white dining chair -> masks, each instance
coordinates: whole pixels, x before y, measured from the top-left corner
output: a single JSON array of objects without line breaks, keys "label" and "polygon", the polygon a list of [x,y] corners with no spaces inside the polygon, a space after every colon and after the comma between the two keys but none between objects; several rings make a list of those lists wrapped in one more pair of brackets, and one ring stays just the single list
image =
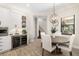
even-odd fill
[{"label": "white dining chair", "polygon": [[41,36],[46,34],[45,33],[45,32],[41,32]]},{"label": "white dining chair", "polygon": [[42,46],[42,39],[45,34],[45,32],[41,32],[41,48]]},{"label": "white dining chair", "polygon": [[45,34],[45,36],[43,33],[42,38],[42,55],[44,55],[44,50],[45,50],[51,53],[53,51],[57,48],[56,47],[54,44],[52,47],[52,41],[50,35]]},{"label": "white dining chair", "polygon": [[75,35],[71,35],[70,39],[69,37],[69,42],[63,44],[67,44],[67,46],[65,45],[58,45],[58,48],[62,49],[69,52],[70,56],[72,56],[72,48],[73,42],[75,38]]}]

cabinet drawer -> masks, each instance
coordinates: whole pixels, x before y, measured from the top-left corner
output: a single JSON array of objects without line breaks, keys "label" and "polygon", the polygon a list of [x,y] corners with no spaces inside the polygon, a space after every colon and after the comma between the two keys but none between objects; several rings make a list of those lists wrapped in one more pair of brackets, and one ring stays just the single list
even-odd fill
[{"label": "cabinet drawer", "polygon": [[0,52],[4,50],[4,46],[2,45],[0,45]]},{"label": "cabinet drawer", "polygon": [[4,42],[0,41],[0,44]]},{"label": "cabinet drawer", "polygon": [[7,40],[5,38],[5,37],[0,37],[0,42]]},{"label": "cabinet drawer", "polygon": [[4,49],[0,48],[0,52]]},{"label": "cabinet drawer", "polygon": [[2,40],[0,40],[0,45],[3,45],[4,41]]},{"label": "cabinet drawer", "polygon": [[3,51],[9,50],[8,47],[7,45],[7,47],[4,45],[0,45],[0,52],[5,52]]},{"label": "cabinet drawer", "polygon": [[0,48],[0,52],[4,52],[5,50]]},{"label": "cabinet drawer", "polygon": [[0,42],[2,39],[4,38],[0,38]]},{"label": "cabinet drawer", "polygon": [[5,43],[5,41],[3,40],[1,40],[0,43],[1,44]]}]

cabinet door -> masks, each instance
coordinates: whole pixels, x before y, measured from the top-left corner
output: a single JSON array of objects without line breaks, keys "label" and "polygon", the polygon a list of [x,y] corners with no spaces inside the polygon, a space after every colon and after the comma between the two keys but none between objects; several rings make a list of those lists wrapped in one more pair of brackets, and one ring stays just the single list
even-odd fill
[{"label": "cabinet door", "polygon": [[16,36],[18,37],[12,37],[12,44],[13,48],[15,48],[19,46],[20,46],[20,37]]},{"label": "cabinet door", "polygon": [[4,38],[5,42],[4,40],[4,49],[6,50],[10,50],[11,48],[11,38],[12,37],[8,36]]},{"label": "cabinet door", "polygon": [[0,37],[0,52],[4,51],[4,37]]},{"label": "cabinet door", "polygon": [[22,36],[21,39],[21,43],[22,45],[27,44],[27,36],[25,35],[26,36]]},{"label": "cabinet door", "polygon": [[0,46],[0,52],[4,51],[4,47],[1,43]]},{"label": "cabinet door", "polygon": [[0,46],[1,50],[2,51],[10,50],[11,48],[11,38],[8,36],[3,36],[5,37],[0,37],[2,39],[0,40],[1,44],[0,42],[1,48]]}]

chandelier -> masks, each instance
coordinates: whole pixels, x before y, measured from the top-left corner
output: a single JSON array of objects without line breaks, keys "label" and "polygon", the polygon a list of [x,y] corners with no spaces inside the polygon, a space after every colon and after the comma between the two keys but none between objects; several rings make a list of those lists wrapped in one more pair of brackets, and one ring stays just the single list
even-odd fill
[{"label": "chandelier", "polygon": [[[53,5],[53,12],[50,16],[50,22],[51,22],[53,26],[57,26],[58,24],[57,15],[55,11],[56,11],[55,8],[55,2]],[[52,12],[52,11],[51,10],[51,12]]]}]

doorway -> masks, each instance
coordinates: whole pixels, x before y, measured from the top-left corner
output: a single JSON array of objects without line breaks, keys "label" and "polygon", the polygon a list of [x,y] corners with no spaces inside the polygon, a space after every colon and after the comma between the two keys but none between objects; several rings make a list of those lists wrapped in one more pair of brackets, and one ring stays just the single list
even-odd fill
[{"label": "doorway", "polygon": [[41,37],[41,32],[45,32],[46,34],[47,30],[47,17],[43,16],[38,16],[40,17],[34,17],[35,27],[35,39],[40,39]]}]

